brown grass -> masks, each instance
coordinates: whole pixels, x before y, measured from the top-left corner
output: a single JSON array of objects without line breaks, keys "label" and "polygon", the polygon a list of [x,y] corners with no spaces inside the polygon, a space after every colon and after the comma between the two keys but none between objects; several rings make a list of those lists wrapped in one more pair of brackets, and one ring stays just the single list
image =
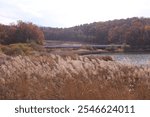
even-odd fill
[{"label": "brown grass", "polygon": [[22,56],[26,55],[30,55],[41,52],[45,52],[45,48],[44,47],[37,44],[33,42],[31,43],[21,43],[6,45],[0,45],[0,53],[3,53],[7,55],[14,56],[22,55]]},{"label": "brown grass", "polygon": [[150,99],[150,67],[142,66],[137,66],[129,65],[121,63],[118,63],[110,59],[110,57],[87,57],[74,55],[74,56],[45,55],[29,56],[20,56],[12,57],[1,54],[0,57],[0,99]]}]

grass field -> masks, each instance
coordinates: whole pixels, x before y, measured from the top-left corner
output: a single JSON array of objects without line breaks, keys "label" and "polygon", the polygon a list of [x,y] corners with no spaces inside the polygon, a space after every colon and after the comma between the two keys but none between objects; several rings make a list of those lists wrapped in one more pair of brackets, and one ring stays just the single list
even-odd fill
[{"label": "grass field", "polygon": [[150,99],[150,67],[144,66],[135,66],[128,64],[124,63],[120,63],[113,61],[111,57],[89,57],[73,55],[62,56],[58,55],[44,55],[14,56],[14,57],[1,54],[0,57],[0,99]]}]

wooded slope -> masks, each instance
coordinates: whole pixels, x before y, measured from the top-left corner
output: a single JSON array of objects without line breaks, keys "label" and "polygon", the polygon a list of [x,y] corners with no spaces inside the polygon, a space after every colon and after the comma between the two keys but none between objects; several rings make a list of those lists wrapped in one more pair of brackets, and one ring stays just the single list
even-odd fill
[{"label": "wooded slope", "polygon": [[44,33],[45,37],[45,39],[50,40],[57,40],[74,41],[87,42],[99,44],[128,44],[132,46],[145,47],[150,45],[150,18],[139,18],[135,17],[133,18],[123,19],[110,21],[102,22],[96,22],[94,23],[81,25],[69,28],[53,28],[43,27],[42,29]]}]

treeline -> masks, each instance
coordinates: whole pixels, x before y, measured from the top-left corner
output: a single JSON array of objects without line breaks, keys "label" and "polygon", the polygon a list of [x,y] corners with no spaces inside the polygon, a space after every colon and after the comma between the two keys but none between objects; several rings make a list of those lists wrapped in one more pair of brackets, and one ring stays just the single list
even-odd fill
[{"label": "treeline", "polygon": [[132,47],[137,47],[135,46],[141,47],[145,47],[150,45],[150,18],[139,18],[135,17],[133,18],[123,19],[110,21],[104,22],[97,22],[89,24],[86,24],[69,28],[54,28],[42,27],[45,37],[45,39],[50,40],[56,40],[75,41],[86,42],[100,44],[128,44]]},{"label": "treeline", "polygon": [[7,44],[22,43],[35,42],[39,44],[43,44],[43,42],[44,38],[45,40],[44,35],[41,29],[37,26],[31,23],[21,22],[23,21],[18,21],[18,22],[15,26],[15,24],[8,25],[4,25],[0,24],[0,44]]},{"label": "treeline", "polygon": [[39,44],[42,44],[44,39],[49,40],[55,40],[70,41],[74,41],[90,43],[101,44],[127,44],[131,46],[131,47],[146,48],[150,48],[150,18],[139,18],[135,17],[133,18],[123,19],[104,22],[95,22],[90,24],[86,24],[68,28],[59,28],[43,27],[39,28],[39,27],[31,23],[28,23],[20,21],[15,25],[14,24],[7,26],[9,25],[4,25],[0,24],[0,44],[24,43],[25,43],[34,41]]}]

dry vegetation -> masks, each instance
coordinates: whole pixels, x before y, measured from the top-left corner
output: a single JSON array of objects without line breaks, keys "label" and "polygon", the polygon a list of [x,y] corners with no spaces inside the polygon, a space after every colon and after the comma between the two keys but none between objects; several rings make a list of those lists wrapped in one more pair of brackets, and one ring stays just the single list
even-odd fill
[{"label": "dry vegetation", "polygon": [[39,45],[34,42],[30,42],[32,43],[21,43],[6,45],[1,45],[0,43],[0,53],[3,53],[10,56],[13,56],[24,55],[22,56],[27,55],[32,55],[36,53],[45,52],[46,51],[44,47]]},{"label": "dry vegetation", "polygon": [[89,57],[73,55],[73,56],[48,55],[20,56],[11,57],[0,53],[0,99],[150,99],[150,67],[142,66],[137,66],[129,65],[121,63],[114,62],[110,57]]}]

